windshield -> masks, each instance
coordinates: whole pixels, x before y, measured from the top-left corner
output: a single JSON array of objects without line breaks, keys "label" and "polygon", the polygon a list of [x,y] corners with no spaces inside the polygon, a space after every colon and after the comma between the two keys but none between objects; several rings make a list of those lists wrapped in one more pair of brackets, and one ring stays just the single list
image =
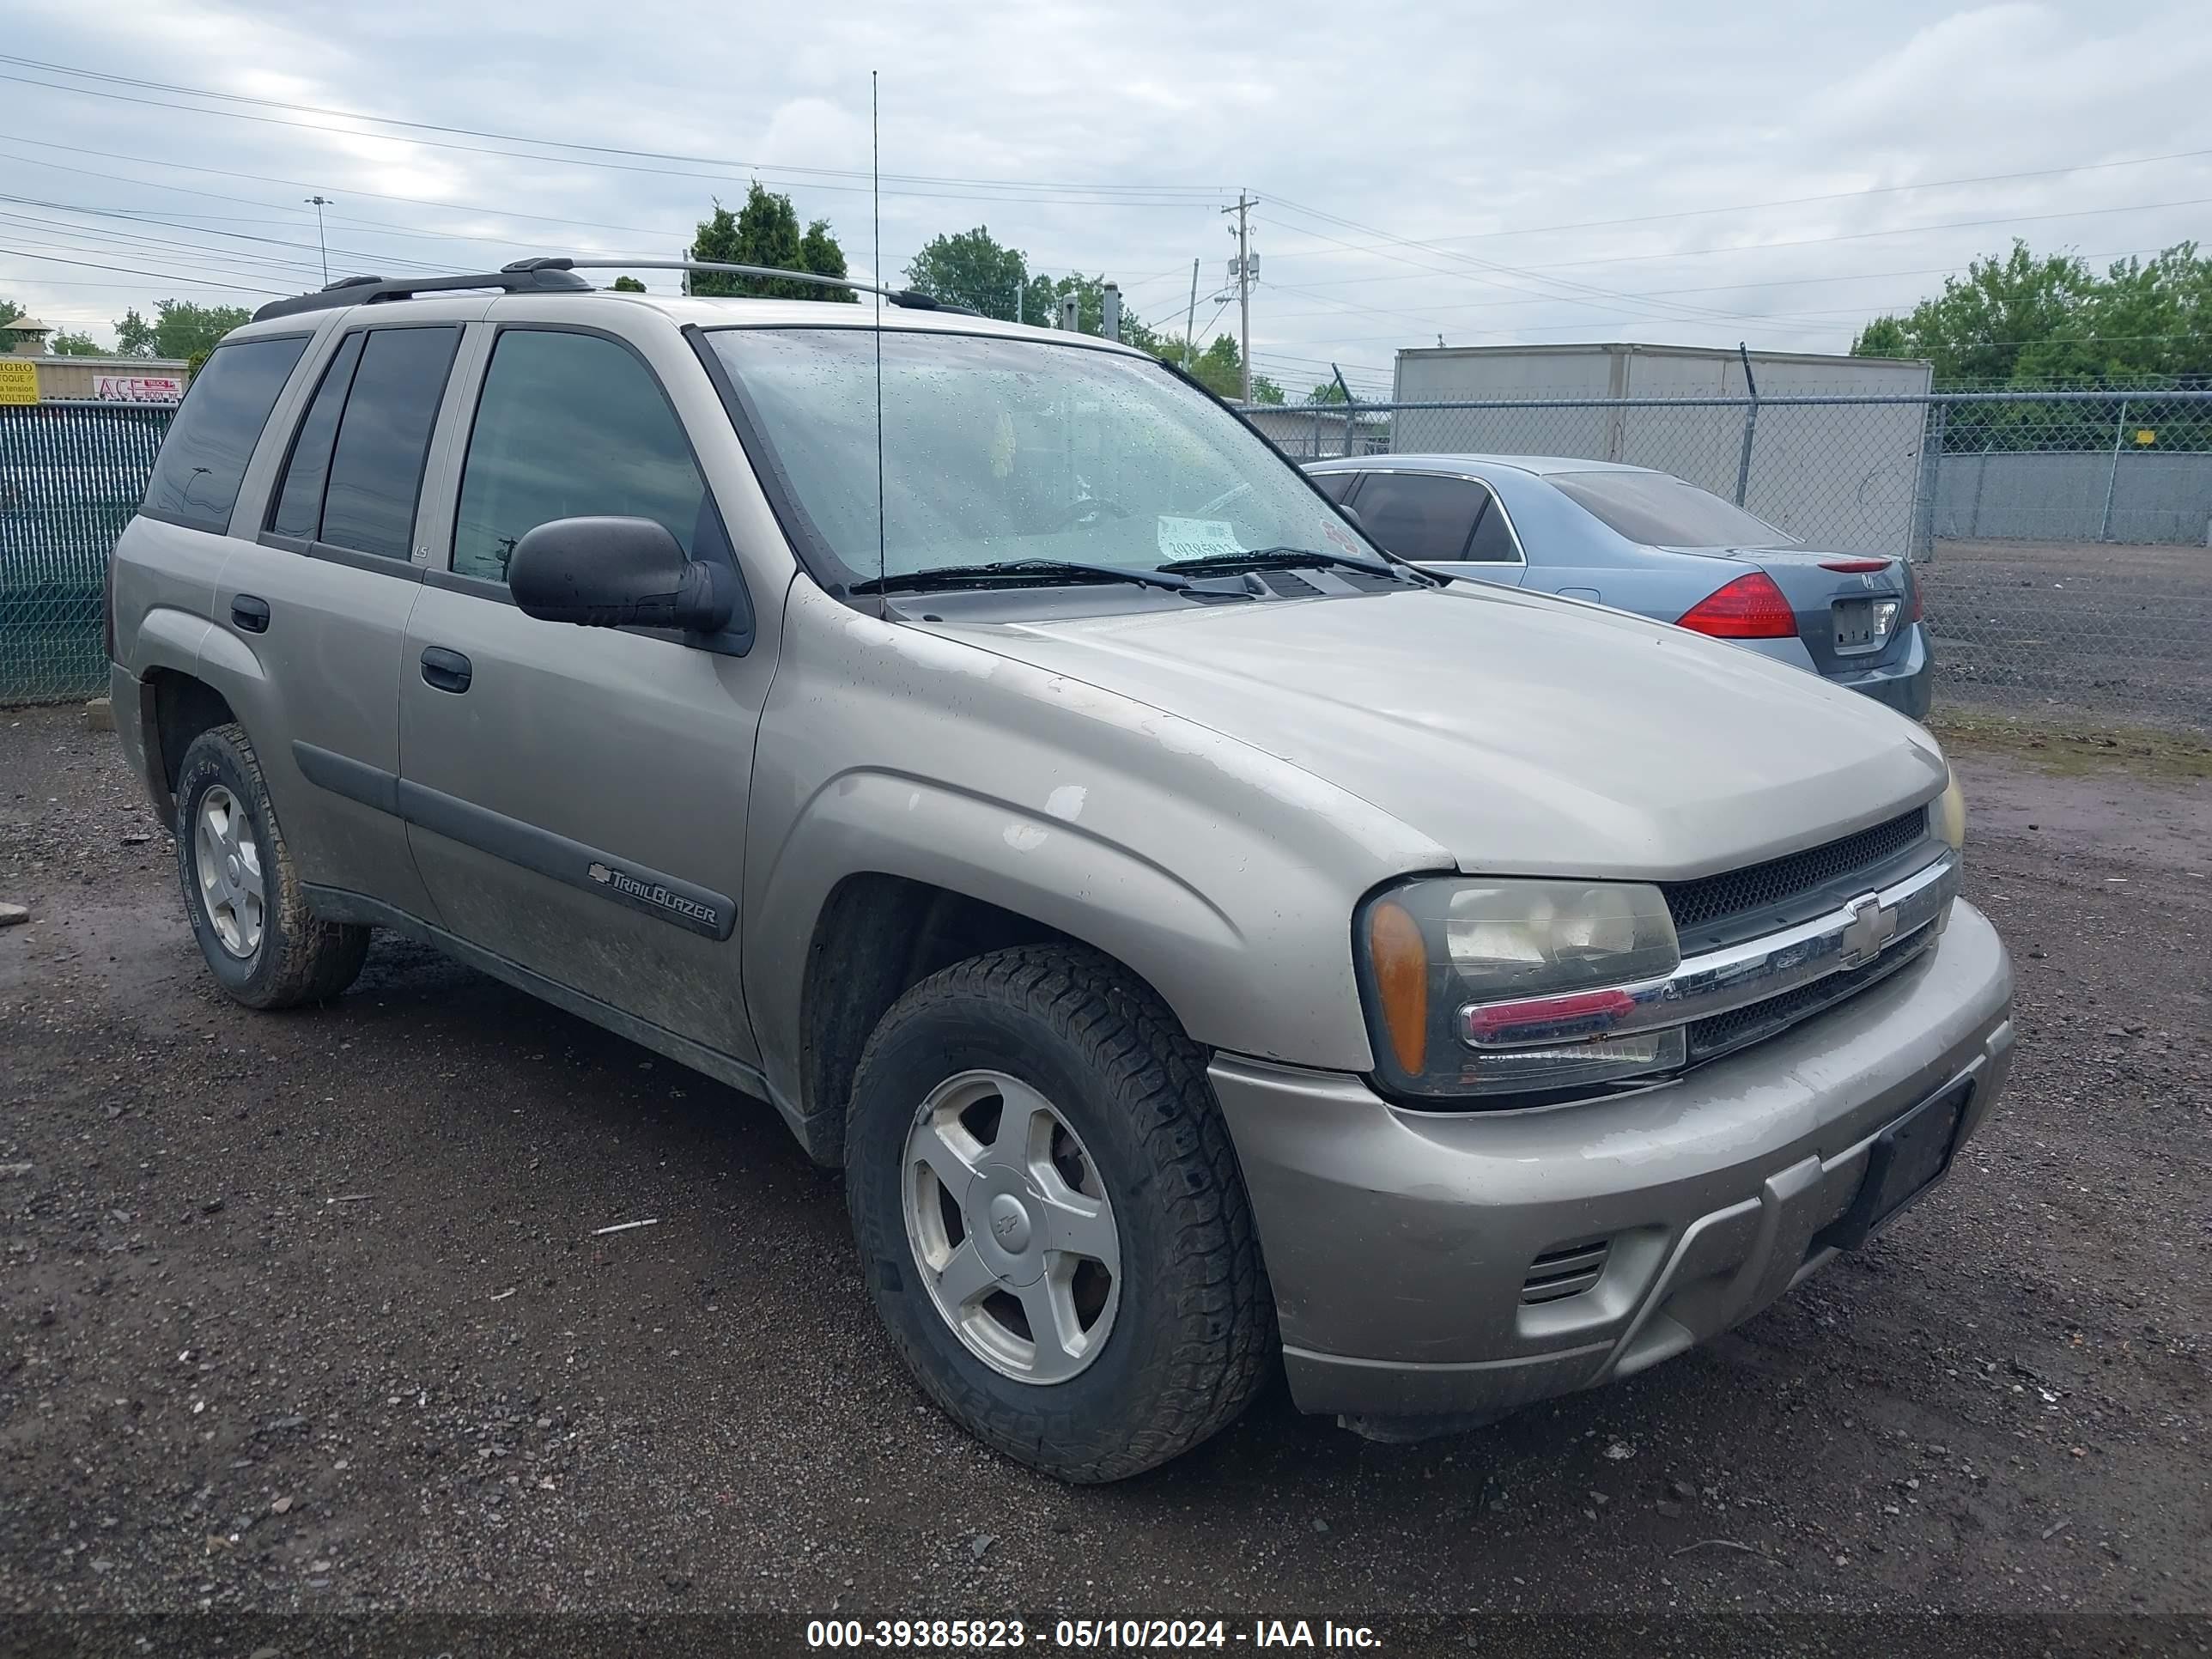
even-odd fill
[{"label": "windshield", "polygon": [[1656,546],[1703,548],[1774,547],[1792,544],[1796,538],[1717,495],[1674,477],[1662,473],[1621,471],[1560,472],[1547,475],[1548,482],[1618,533],[1634,542]]},{"label": "windshield", "polygon": [[[1387,563],[1270,446],[1228,413],[1149,360],[1093,348],[949,333],[885,331],[882,337],[882,572],[890,576],[1022,560],[1056,560],[1147,571],[1181,561],[1291,548]],[[848,584],[878,575],[876,335],[868,329],[800,327],[717,330],[708,335],[769,447],[800,539],[835,568],[817,572],[826,580]]]}]

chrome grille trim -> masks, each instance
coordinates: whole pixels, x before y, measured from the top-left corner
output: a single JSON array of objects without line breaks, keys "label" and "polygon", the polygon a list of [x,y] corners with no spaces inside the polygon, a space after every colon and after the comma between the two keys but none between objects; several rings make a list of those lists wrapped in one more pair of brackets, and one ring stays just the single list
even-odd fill
[{"label": "chrome grille trim", "polygon": [[1692,1024],[1788,994],[1837,974],[1865,968],[1893,951],[1910,955],[1939,932],[1960,887],[1957,854],[1948,851],[1923,869],[1874,894],[1864,895],[1814,921],[1685,960],[1672,975],[1631,985],[1553,996],[1465,1005],[1459,1012],[1462,1042],[1479,1051],[1583,1041]]}]

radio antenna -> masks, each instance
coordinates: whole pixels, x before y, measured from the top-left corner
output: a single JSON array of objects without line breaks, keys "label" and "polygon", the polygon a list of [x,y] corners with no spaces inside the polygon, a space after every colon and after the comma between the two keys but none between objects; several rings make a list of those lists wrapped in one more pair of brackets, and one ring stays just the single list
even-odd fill
[{"label": "radio antenna", "polygon": [[[875,410],[878,519],[878,596],[883,596],[883,583],[887,573],[884,485],[882,362],[882,294],[878,291],[874,296]],[[879,185],[880,145],[877,70],[871,70],[872,264],[879,290],[881,282],[880,201]],[[890,608],[887,597],[879,597],[880,613],[888,617]]]}]

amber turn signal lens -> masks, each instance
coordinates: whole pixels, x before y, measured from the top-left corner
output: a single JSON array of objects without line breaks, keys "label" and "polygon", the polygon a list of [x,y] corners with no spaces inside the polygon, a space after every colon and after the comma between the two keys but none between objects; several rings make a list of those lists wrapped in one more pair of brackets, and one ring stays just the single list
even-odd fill
[{"label": "amber turn signal lens", "polygon": [[1427,1012],[1428,948],[1420,927],[1407,910],[1388,899],[1373,906],[1369,919],[1369,954],[1382,1016],[1398,1066],[1406,1076],[1419,1076],[1425,1069],[1428,1028]]}]

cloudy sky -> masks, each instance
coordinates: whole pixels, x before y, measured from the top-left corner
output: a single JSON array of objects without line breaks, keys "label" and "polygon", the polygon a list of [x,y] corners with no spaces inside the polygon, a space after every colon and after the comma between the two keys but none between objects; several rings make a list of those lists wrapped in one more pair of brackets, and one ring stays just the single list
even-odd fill
[{"label": "cloudy sky", "polygon": [[1849,5],[1285,3],[1033,0],[954,5],[702,6],[690,0],[270,4],[234,0],[13,0],[0,49],[0,292],[44,319],[112,338],[112,319],[167,296],[243,304],[321,282],[313,195],[326,196],[330,274],[483,268],[534,252],[675,255],[713,196],[734,204],[756,176],[831,222],[857,272],[876,268],[868,191],[870,70],[882,71],[882,267],[894,275],[932,234],[984,224],[1041,268],[1113,275],[1147,322],[1182,329],[1198,259],[1197,332],[1236,326],[1220,295],[1233,243],[1223,208],[1249,190],[1260,279],[1251,313],[1255,362],[1297,397],[1338,362],[1357,388],[1386,388],[1397,347],[1620,339],[1843,350],[1863,319],[1939,289],[1943,274],[2017,236],[2103,261],[2212,234],[2212,33],[2201,0],[1946,6],[1871,0]]}]

